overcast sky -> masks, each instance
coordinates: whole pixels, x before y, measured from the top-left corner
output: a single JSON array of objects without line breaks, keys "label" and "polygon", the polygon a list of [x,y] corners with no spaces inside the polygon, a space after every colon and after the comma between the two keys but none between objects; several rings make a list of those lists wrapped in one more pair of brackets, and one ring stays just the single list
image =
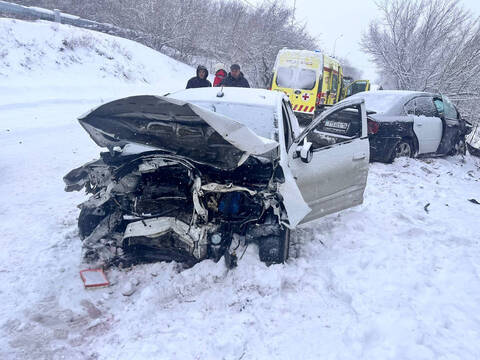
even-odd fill
[{"label": "overcast sky", "polygon": [[[374,0],[338,0],[334,1],[316,0],[296,0],[296,18],[301,22],[306,22],[309,32],[313,35],[318,37],[323,50],[328,54],[334,54],[341,57],[348,58],[351,64],[363,71],[363,77],[375,81],[376,77],[376,70],[373,64],[369,62],[368,58],[360,49],[359,43],[362,33],[366,31],[369,23],[380,16]],[[480,16],[480,0],[461,0],[461,4],[467,9],[471,10],[475,16]],[[265,0],[245,0],[245,3],[249,3],[253,5],[263,2]],[[287,5],[293,7],[294,0],[284,0]]]}]

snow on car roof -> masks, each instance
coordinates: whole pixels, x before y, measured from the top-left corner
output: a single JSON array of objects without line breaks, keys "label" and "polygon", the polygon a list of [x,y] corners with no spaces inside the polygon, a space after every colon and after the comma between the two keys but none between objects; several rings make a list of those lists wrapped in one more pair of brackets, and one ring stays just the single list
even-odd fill
[{"label": "snow on car roof", "polygon": [[403,106],[403,105],[407,99],[420,95],[428,95],[428,93],[415,91],[399,90],[383,90],[379,91],[374,91],[360,92],[348,98],[363,98],[365,101],[366,111],[373,111],[379,114],[391,112],[391,110],[398,106],[398,105]]}]

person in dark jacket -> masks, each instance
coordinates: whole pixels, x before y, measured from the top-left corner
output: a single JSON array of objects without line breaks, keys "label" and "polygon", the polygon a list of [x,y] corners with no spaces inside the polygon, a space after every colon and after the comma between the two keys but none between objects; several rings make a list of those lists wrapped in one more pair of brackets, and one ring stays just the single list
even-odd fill
[{"label": "person in dark jacket", "polygon": [[230,72],[226,78],[222,81],[221,86],[230,87],[242,87],[249,88],[250,86],[247,80],[244,76],[242,72],[240,70],[240,66],[237,64],[232,64],[230,68]]},{"label": "person in dark jacket", "polygon": [[191,78],[187,83],[186,89],[193,88],[210,87],[212,86],[211,82],[207,79],[208,75],[208,71],[206,67],[200,64],[197,68],[196,72],[196,76]]}]

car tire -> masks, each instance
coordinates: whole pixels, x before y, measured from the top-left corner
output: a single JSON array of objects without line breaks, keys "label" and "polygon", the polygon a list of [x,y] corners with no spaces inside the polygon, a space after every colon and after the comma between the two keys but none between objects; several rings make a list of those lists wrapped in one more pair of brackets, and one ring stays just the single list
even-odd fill
[{"label": "car tire", "polygon": [[393,150],[390,158],[390,162],[393,162],[396,158],[403,157],[413,157],[414,151],[412,143],[413,142],[409,139],[404,138],[399,141],[396,145]]},{"label": "car tire", "polygon": [[466,155],[467,148],[465,139],[463,138],[457,141],[452,151],[452,155]]},{"label": "car tire", "polygon": [[264,237],[259,241],[259,254],[260,260],[268,265],[275,263],[283,263],[287,260],[289,255],[290,237],[290,230],[286,227],[281,230],[279,235],[272,235]]}]

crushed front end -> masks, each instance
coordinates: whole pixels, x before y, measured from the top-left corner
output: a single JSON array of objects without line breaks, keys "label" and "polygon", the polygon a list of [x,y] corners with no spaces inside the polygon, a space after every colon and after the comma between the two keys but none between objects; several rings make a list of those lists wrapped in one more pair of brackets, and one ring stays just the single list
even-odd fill
[{"label": "crushed front end", "polygon": [[217,261],[227,252],[230,259],[240,244],[244,245],[278,233],[284,230],[284,226],[280,225],[281,217],[285,217],[277,187],[282,180],[282,173],[276,163],[251,156],[240,166],[232,170],[225,170],[192,162],[178,156],[172,156],[160,151],[149,151],[132,154],[126,154],[118,149],[114,151],[101,153],[100,159],[73,170],[64,177],[67,191],[77,191],[84,188],[92,196],[79,206],[81,210],[78,223],[80,236],[83,240],[84,259],[103,266],[120,265],[127,266],[139,263],[162,261],[177,261],[190,266],[203,259],[210,258]]}]

